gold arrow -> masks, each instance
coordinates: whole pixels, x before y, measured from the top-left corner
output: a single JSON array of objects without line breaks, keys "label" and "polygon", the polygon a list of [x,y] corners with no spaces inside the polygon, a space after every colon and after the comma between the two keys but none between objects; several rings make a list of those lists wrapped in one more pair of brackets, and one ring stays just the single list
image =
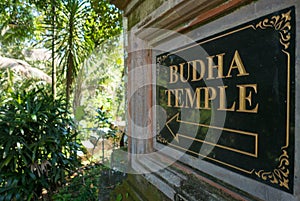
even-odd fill
[{"label": "gold arrow", "polygon": [[169,121],[165,122],[167,123],[165,124],[168,129],[176,141],[179,143],[178,133],[174,134],[174,133],[170,127],[169,126],[169,125],[173,120],[174,119],[176,118],[176,122],[180,122],[179,117],[179,113],[175,114],[171,119],[170,117]]},{"label": "gold arrow", "polygon": [[[202,127],[215,129],[235,133],[251,136],[255,138],[255,151],[254,156],[257,156],[258,150],[257,142],[258,140],[258,134],[256,133],[249,132],[240,130],[232,129],[228,128],[220,127],[209,125],[198,123],[191,122],[185,121],[179,119],[179,113],[177,113],[166,122],[166,126],[178,144],[179,142],[179,136],[186,137],[178,133],[174,133],[170,126],[170,123],[174,120],[178,123],[182,123],[197,126]],[[194,140],[196,140],[195,138]]]}]

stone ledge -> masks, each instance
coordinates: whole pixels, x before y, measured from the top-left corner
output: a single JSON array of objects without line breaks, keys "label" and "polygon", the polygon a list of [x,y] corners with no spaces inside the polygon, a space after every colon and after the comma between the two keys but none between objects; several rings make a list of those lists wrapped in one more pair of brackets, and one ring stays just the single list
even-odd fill
[{"label": "stone ledge", "polygon": [[173,36],[168,35],[165,30],[170,30],[180,33],[184,33],[188,31],[192,28],[203,24],[232,11],[238,8],[243,5],[248,4],[254,0],[232,0],[228,1],[220,0],[213,1],[207,0],[203,0],[199,1],[180,1],[175,3],[171,3],[168,1],[163,4],[155,10],[144,19],[139,22],[133,29],[135,29],[135,33],[141,38],[148,41],[152,44],[156,44],[161,41]]},{"label": "stone ledge", "polygon": [[161,161],[156,158],[154,160],[150,157],[145,157],[135,160],[134,166],[137,171],[151,172],[143,175],[149,182],[163,193],[168,197],[173,200],[205,201],[209,200],[210,201],[259,201],[259,199],[252,196],[246,193],[227,184],[223,183],[217,182],[215,178],[209,178],[201,175],[200,171],[195,170],[177,162],[168,167],[164,168],[165,164],[169,162],[167,157],[165,158],[163,163],[160,165]]}]

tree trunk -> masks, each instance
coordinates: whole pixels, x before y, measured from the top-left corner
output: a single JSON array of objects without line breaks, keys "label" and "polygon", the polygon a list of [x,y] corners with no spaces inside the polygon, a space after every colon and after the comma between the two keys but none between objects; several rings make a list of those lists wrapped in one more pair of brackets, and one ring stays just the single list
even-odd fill
[{"label": "tree trunk", "polygon": [[56,97],[56,73],[55,56],[55,22],[56,18],[55,9],[55,0],[53,0],[51,1],[52,7],[52,45],[51,49],[52,59],[52,93],[54,100]]}]

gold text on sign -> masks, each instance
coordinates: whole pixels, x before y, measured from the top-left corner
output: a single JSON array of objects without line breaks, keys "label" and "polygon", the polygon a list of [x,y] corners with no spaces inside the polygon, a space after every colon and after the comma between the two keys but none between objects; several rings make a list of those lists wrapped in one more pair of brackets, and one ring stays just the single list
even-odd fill
[{"label": "gold text on sign", "polygon": [[[197,87],[193,90],[189,88],[177,88],[164,90],[167,97],[167,107],[184,108],[211,109],[211,101],[216,100],[219,106],[216,110],[223,111],[231,111],[251,113],[257,113],[258,111],[259,104],[253,102],[253,94],[257,94],[257,84],[241,84],[236,86],[238,93],[238,100],[234,101],[228,105],[226,101],[226,91],[229,87],[224,85],[215,87],[210,86],[208,87]],[[185,83],[188,82],[197,82],[202,80],[225,79],[233,78],[233,74],[239,77],[242,76],[249,76],[249,73],[247,72],[239,52],[237,49],[232,57],[228,72],[224,72],[223,63],[225,53],[223,53],[207,57],[207,62],[206,63],[202,60],[195,60],[169,66],[170,76],[169,83],[172,84],[179,82]],[[217,60],[217,64],[213,63]]]}]

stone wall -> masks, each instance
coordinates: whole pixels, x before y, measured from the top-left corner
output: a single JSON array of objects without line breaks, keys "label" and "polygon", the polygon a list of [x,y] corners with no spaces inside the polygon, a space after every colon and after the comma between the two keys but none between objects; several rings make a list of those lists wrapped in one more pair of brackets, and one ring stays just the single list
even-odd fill
[{"label": "stone wall", "polygon": [[[294,143],[295,161],[293,165],[294,175],[293,192],[289,193],[282,191],[229,170],[215,165],[196,157],[191,156],[165,146],[156,140],[157,130],[155,122],[157,118],[156,95],[156,71],[157,55],[161,54],[206,38],[271,13],[293,6],[295,7],[296,29],[296,39],[295,56],[299,54],[299,46],[300,36],[298,31],[300,27],[300,2],[296,0],[260,0],[254,1],[248,0],[137,0],[121,1],[114,0],[113,3],[122,9],[127,20],[126,45],[127,56],[126,61],[128,81],[127,86],[127,104],[128,108],[127,117],[127,131],[130,136],[129,147],[131,165],[135,173],[145,174],[145,178],[164,193],[171,199],[176,200],[277,200],[283,201],[288,200],[295,201],[300,199],[300,168],[299,152],[300,140],[300,124],[295,124]],[[296,122],[300,122],[299,115],[300,96],[299,92],[300,74],[299,70],[300,59],[296,56],[295,61],[295,83],[295,108],[292,114]],[[278,169],[274,168],[275,176]]]}]

